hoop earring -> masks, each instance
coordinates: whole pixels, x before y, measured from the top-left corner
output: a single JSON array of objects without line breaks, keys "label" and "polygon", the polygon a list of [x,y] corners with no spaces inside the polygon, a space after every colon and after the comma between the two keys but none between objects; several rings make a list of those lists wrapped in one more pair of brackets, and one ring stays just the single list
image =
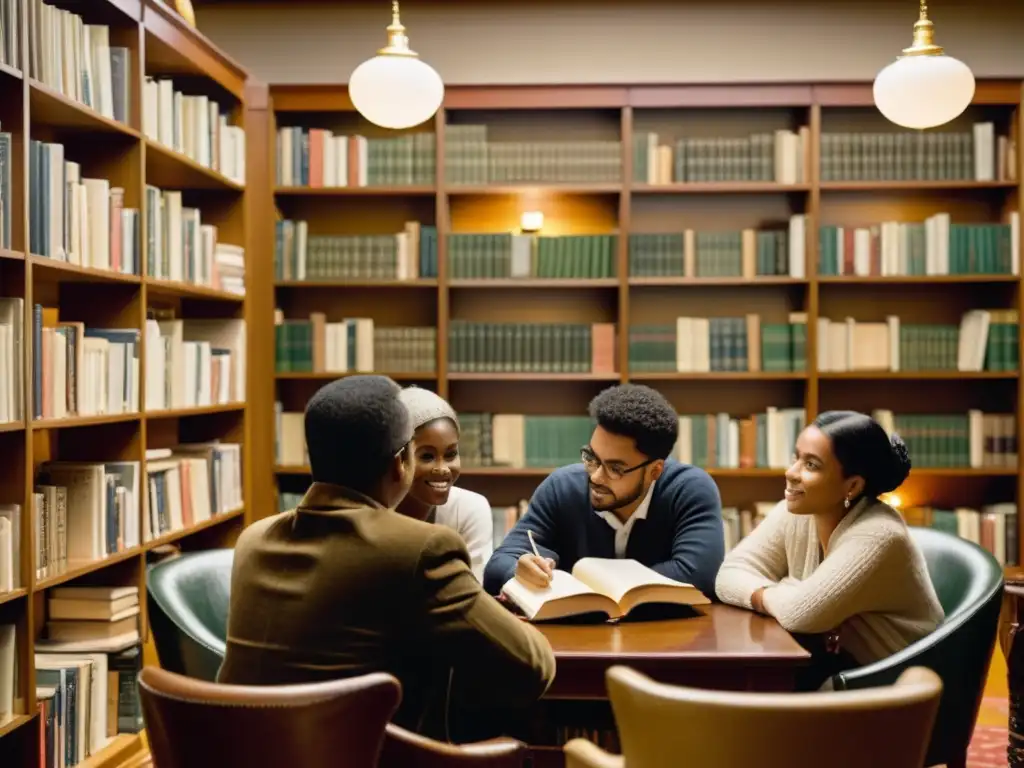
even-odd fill
[{"label": "hoop earring", "polygon": [[844,498],[844,507],[845,509],[849,509],[851,504],[851,501],[849,497]]}]

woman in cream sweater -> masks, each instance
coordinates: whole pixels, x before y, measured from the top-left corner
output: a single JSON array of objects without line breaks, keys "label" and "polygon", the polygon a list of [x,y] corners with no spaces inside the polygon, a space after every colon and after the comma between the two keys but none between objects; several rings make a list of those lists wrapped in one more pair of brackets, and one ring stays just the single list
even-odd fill
[{"label": "woman in cream sweater", "polygon": [[483,495],[454,486],[462,469],[459,451],[459,423],[455,412],[448,402],[433,392],[413,386],[401,390],[400,397],[409,412],[414,431],[414,458],[415,476],[410,490],[397,509],[401,514],[452,528],[461,536],[470,556],[471,569],[478,581],[482,581],[483,570],[493,550],[493,517],[490,504]]},{"label": "woman in cream sweater", "polygon": [[724,602],[774,616],[784,628],[798,636],[815,654],[814,668],[800,686],[813,688],[844,667],[864,665],[889,656],[933,631],[944,617],[921,552],[912,540],[902,516],[876,497],[899,487],[912,467],[903,441],[895,434],[890,438],[879,424],[864,414],[848,411],[830,411],[822,414],[798,436],[793,463],[786,473],[785,497],[754,530],[727,555],[716,579],[716,594]]}]

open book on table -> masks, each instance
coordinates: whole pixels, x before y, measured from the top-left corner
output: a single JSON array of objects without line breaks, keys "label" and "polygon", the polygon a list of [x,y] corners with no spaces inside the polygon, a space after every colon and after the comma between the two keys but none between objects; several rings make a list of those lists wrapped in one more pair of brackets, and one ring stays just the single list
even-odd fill
[{"label": "open book on table", "polygon": [[503,586],[502,591],[530,621],[541,621],[592,613],[604,613],[611,619],[618,619],[627,615],[636,607],[646,604],[696,605],[709,604],[710,600],[692,585],[674,581],[631,559],[581,558],[574,566],[571,573],[555,569],[549,586],[542,588],[531,587],[513,577]]}]

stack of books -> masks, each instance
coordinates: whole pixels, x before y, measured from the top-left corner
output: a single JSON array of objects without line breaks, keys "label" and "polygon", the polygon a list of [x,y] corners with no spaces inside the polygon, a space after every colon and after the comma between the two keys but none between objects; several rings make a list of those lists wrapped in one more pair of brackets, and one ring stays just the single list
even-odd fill
[{"label": "stack of books", "polygon": [[60,643],[80,643],[99,644],[111,648],[120,647],[139,641],[139,591],[137,586],[114,587],[69,586],[53,588],[48,594],[48,620],[46,624],[48,640]]}]

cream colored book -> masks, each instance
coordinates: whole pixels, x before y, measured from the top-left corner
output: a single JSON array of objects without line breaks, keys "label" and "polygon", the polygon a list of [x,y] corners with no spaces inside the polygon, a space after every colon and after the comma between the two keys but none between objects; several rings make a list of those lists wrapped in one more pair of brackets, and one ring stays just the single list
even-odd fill
[{"label": "cream colored book", "polygon": [[502,591],[523,613],[529,621],[541,621],[591,613],[604,613],[612,620],[627,616],[635,607],[646,604],[699,605],[711,603],[694,585],[672,580],[631,559],[581,558],[574,566],[571,573],[555,569],[550,585],[543,588],[530,587],[513,577],[503,586]]}]

